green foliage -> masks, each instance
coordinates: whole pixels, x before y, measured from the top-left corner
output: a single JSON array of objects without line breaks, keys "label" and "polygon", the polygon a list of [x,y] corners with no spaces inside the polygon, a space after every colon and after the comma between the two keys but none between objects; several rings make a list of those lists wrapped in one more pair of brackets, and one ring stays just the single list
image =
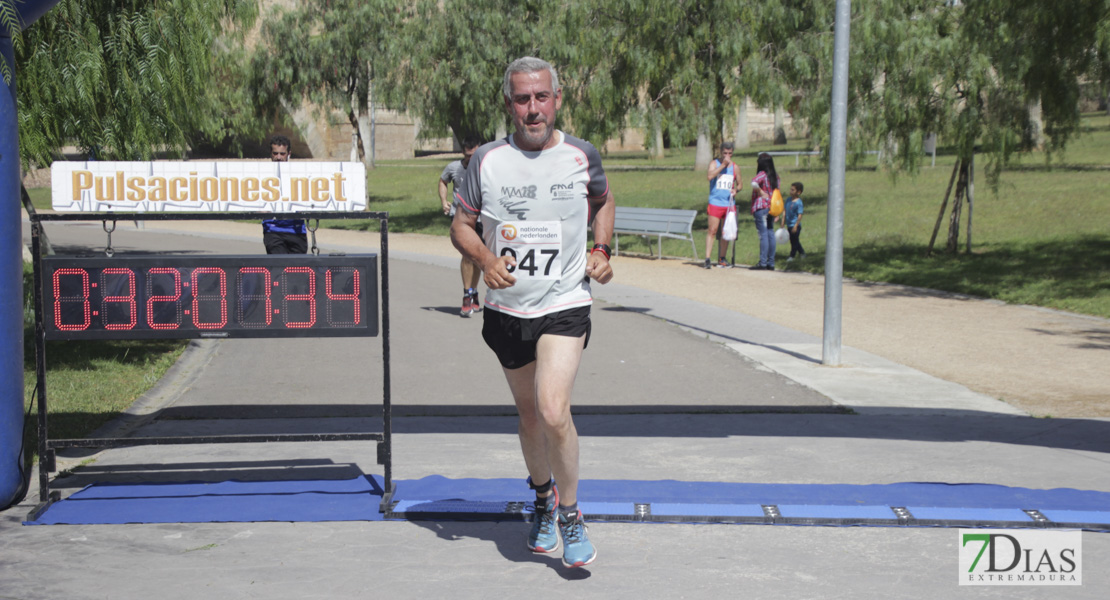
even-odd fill
[{"label": "green foliage", "polygon": [[[1062,149],[1078,125],[1079,78],[1091,70],[1099,28],[1106,25],[1110,3],[1104,0],[1051,3],[1046,0],[983,0],[955,5],[944,0],[858,0],[852,4],[849,108],[849,147],[859,151],[881,147],[892,169],[914,171],[920,167],[923,143],[928,133],[936,133],[966,159],[978,150],[987,156],[987,174],[995,184],[1002,168],[1018,153],[1035,149],[1038,133],[1029,113],[1039,102],[1050,151]],[[778,63],[798,66],[787,77],[805,93],[795,115],[804,117],[818,146],[827,147],[829,113],[832,15],[813,12],[821,17],[797,30]]]},{"label": "green foliage", "polygon": [[[82,438],[115,417],[160,380],[181,355],[188,341],[184,340],[116,340],[112,341],[63,341],[47,343],[47,383],[50,434],[53,439]],[[37,383],[36,360],[34,342],[33,277],[30,264],[24,263],[23,278],[25,322],[23,359],[25,403],[29,409]],[[37,419],[32,417],[24,424],[27,447],[33,451],[27,455],[28,467],[37,453]]]},{"label": "green foliage", "polygon": [[[305,2],[290,10],[279,10],[264,21],[261,38],[251,59],[250,85],[263,112],[275,114],[282,104],[296,107],[306,100],[316,106],[317,114],[338,111],[344,114],[357,133],[360,116],[364,121],[369,111],[372,93],[390,97],[389,90],[373,89],[377,74],[393,70],[393,48],[397,41],[396,30],[400,24],[400,3],[396,0],[334,0],[327,2]],[[364,145],[359,143],[360,156]]]},{"label": "green foliage", "polygon": [[[847,171],[844,238],[844,275],[858,280],[897,283],[1073,311],[1110,318],[1110,178],[1106,178],[1110,143],[1110,117],[1103,115],[1085,115],[1066,155],[1034,152],[1010,165],[996,190],[977,185],[974,206],[974,253],[926,257],[925,250],[938,208],[938,190],[944,189],[956,158],[954,147],[941,147],[935,168],[924,165],[915,173],[894,181],[876,165],[875,156]],[[706,186],[703,174],[689,172],[693,148],[671,149],[663,160],[650,160],[644,152],[613,154],[604,163],[619,206],[692,209],[700,212],[693,228],[699,257],[704,249]],[[396,161],[374,171],[368,181],[375,209],[390,211],[392,232],[447,235],[447,225],[434,194],[434,183],[448,159]],[[784,262],[789,248],[781,247],[778,267],[823,273],[827,212],[827,172],[818,159],[780,157],[776,165],[783,180],[805,184],[802,240],[809,257],[803,261]],[[755,264],[759,252],[756,234],[744,197],[740,203],[740,227],[735,257],[738,264]],[[647,254],[656,242],[625,235],[620,237],[620,252]],[[745,177],[753,174],[758,147],[734,156]],[[689,242],[665,239],[663,251],[668,256],[690,256]],[[328,227],[377,230],[377,223],[331,222]],[[789,149],[805,149],[800,141]]]},{"label": "green foliage", "polygon": [[[12,40],[13,48],[18,51],[22,46],[22,24],[18,13],[13,3],[19,0],[0,0],[0,27],[3,31],[1,37],[7,37]],[[0,72],[6,85],[11,85],[12,74],[12,67],[6,59],[0,59]]]},{"label": "green foliage", "polygon": [[629,122],[668,133],[677,146],[691,140],[702,131],[719,132],[726,115],[734,111],[739,100],[746,95],[769,101],[782,99],[786,87],[781,82],[765,78],[762,86],[757,78],[768,70],[765,58],[759,52],[759,7],[743,0],[599,0],[578,4],[575,26],[580,35],[565,68],[570,81],[582,82],[568,110],[579,135],[597,143],[616,136]]},{"label": "green foliage", "polygon": [[508,122],[501,90],[504,71],[510,62],[524,56],[536,56],[552,62],[564,80],[564,69],[558,57],[565,55],[564,47],[572,41],[565,36],[567,16],[576,9],[556,0],[421,0],[408,4],[404,10],[395,70],[388,74],[389,87],[400,105],[420,117],[424,136],[442,135],[450,131],[460,140],[470,134],[489,141]]},{"label": "green foliage", "polygon": [[101,159],[147,160],[160,150],[179,157],[196,141],[219,141],[232,134],[257,130],[260,124],[238,88],[242,77],[239,46],[234,33],[251,25],[258,11],[254,0],[99,0],[95,2],[63,0],[24,33],[24,42],[16,57],[20,74],[19,117],[23,163],[49,164],[63,146],[72,145]]}]

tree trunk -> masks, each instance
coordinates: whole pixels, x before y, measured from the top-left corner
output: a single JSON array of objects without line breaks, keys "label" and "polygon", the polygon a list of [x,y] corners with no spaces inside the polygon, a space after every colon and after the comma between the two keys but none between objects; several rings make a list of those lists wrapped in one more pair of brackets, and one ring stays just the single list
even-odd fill
[{"label": "tree trunk", "polygon": [[931,166],[936,167],[936,161],[937,133],[929,133],[926,137],[924,143],[924,150],[926,154],[930,154],[932,162]]},{"label": "tree trunk", "polygon": [[360,102],[357,93],[357,85],[351,85],[350,102],[350,107],[347,115],[349,123],[352,128],[354,138],[353,142],[354,146],[357,151],[357,160],[367,165],[367,154],[365,150],[367,141],[363,133],[362,122],[365,116],[365,110],[360,106]]},{"label": "tree trunk", "polygon": [[781,105],[776,105],[774,108],[774,124],[773,145],[783,145],[787,143],[787,138],[784,125],[785,117],[784,110]]},{"label": "tree trunk", "polygon": [[748,113],[749,99],[746,95],[740,102],[740,106],[737,112],[737,124],[735,136],[735,147],[737,150],[742,149],[746,149],[750,147],[750,139],[748,123]]},{"label": "tree trunk", "polygon": [[960,166],[960,160],[957,159],[953,169],[939,213],[932,234],[927,250],[926,256],[931,256],[935,243],[951,193],[953,184],[957,176]]},{"label": "tree trunk", "polygon": [[1034,148],[1039,150],[1044,148],[1045,140],[1043,128],[1043,116],[1041,99],[1028,103],[1027,107],[1029,122],[1028,129],[1026,133],[1027,142]]},{"label": "tree trunk", "polygon": [[661,118],[657,115],[653,115],[651,118],[652,140],[650,146],[650,156],[654,159],[662,159],[665,157],[664,140]]},{"label": "tree trunk", "polygon": [[375,141],[374,137],[376,124],[374,117],[374,88],[373,80],[370,80],[368,84],[366,103],[366,111],[360,114],[359,121],[359,131],[362,143],[362,147],[364,158],[363,162],[369,170],[375,168]]},{"label": "tree trunk", "polygon": [[955,197],[950,219],[948,237],[946,248],[946,252],[950,254],[956,254],[958,251],[958,246],[963,200],[966,193],[968,181],[968,165],[966,161],[961,161]]},{"label": "tree trunk", "polygon": [[712,158],[712,152],[708,126],[703,123],[699,128],[696,145],[695,162],[694,171],[707,171],[710,162]]},{"label": "tree trunk", "polygon": [[366,156],[364,150],[363,137],[361,133],[360,122],[360,117],[353,107],[347,114],[349,123],[352,127],[354,139],[354,146],[357,151],[357,160],[365,164],[366,160]]},{"label": "tree trunk", "polygon": [[974,206],[974,180],[975,170],[974,153],[969,160],[968,171],[968,184],[966,193],[968,209],[968,213],[965,244],[966,244],[966,253],[970,254],[972,250],[972,226]]}]

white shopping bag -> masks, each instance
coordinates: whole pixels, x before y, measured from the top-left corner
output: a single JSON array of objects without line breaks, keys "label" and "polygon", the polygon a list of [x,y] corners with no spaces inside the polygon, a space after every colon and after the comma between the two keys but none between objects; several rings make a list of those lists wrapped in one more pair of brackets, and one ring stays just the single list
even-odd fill
[{"label": "white shopping bag", "polygon": [[738,226],[735,205],[733,204],[727,212],[722,228],[721,237],[723,241],[733,241],[737,239],[738,230]]}]

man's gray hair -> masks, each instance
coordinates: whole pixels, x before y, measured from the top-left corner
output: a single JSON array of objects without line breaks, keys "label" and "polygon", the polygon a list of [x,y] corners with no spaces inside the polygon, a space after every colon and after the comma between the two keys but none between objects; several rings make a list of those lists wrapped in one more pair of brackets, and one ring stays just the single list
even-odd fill
[{"label": "man's gray hair", "polygon": [[557,73],[551,64],[541,59],[533,57],[522,57],[512,62],[506,70],[503,82],[503,94],[506,99],[511,99],[512,92],[511,79],[512,75],[519,73],[525,73],[527,74],[547,70],[550,75],[553,91],[558,93],[560,86]]}]

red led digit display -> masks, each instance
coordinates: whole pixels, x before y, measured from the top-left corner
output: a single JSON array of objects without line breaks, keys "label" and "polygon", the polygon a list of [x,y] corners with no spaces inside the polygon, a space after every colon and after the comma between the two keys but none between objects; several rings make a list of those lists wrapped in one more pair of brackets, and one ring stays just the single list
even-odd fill
[{"label": "red led digit display", "polygon": [[183,313],[181,306],[182,284],[181,273],[179,269],[167,267],[154,267],[146,270],[146,321],[150,328],[156,330],[175,330],[181,325]]},{"label": "red led digit display", "polygon": [[242,290],[237,303],[237,320],[245,327],[258,328],[268,327],[272,322],[272,295],[271,284],[272,278],[270,269],[262,267],[244,267],[239,269],[236,278],[237,287]]},{"label": "red led digit display", "polygon": [[309,328],[316,324],[316,280],[315,273],[310,267],[288,267],[283,270],[282,281],[288,291],[298,290],[302,293],[288,293],[283,296],[283,306],[285,317],[285,326],[292,328]]},{"label": "red led digit display", "polygon": [[47,339],[119,339],[233,337],[316,337],[377,335],[377,256],[247,255],[243,256],[75,257],[43,257],[44,317]]},{"label": "red led digit display", "polygon": [[100,286],[102,297],[102,304],[100,312],[101,321],[105,329],[126,331],[134,328],[137,322],[138,309],[136,295],[135,273],[132,269],[124,268],[106,268],[101,271],[100,280]]},{"label": "red led digit display", "polygon": [[[227,296],[226,273],[224,269],[212,267],[200,267],[192,270],[190,281],[193,293],[192,308],[193,325],[199,329],[221,329],[227,325]],[[202,307],[206,315],[202,322]]]},{"label": "red led digit display", "polygon": [[327,270],[325,278],[326,295],[329,300],[327,304],[327,318],[329,323],[334,325],[345,326],[357,325],[360,315],[360,282],[358,270],[342,268],[336,268]]},{"label": "red led digit display", "polygon": [[55,327],[60,331],[82,331],[87,330],[91,323],[90,284],[89,273],[83,269],[69,268],[59,268],[52,273],[53,293],[48,297],[53,299],[53,312]]}]

